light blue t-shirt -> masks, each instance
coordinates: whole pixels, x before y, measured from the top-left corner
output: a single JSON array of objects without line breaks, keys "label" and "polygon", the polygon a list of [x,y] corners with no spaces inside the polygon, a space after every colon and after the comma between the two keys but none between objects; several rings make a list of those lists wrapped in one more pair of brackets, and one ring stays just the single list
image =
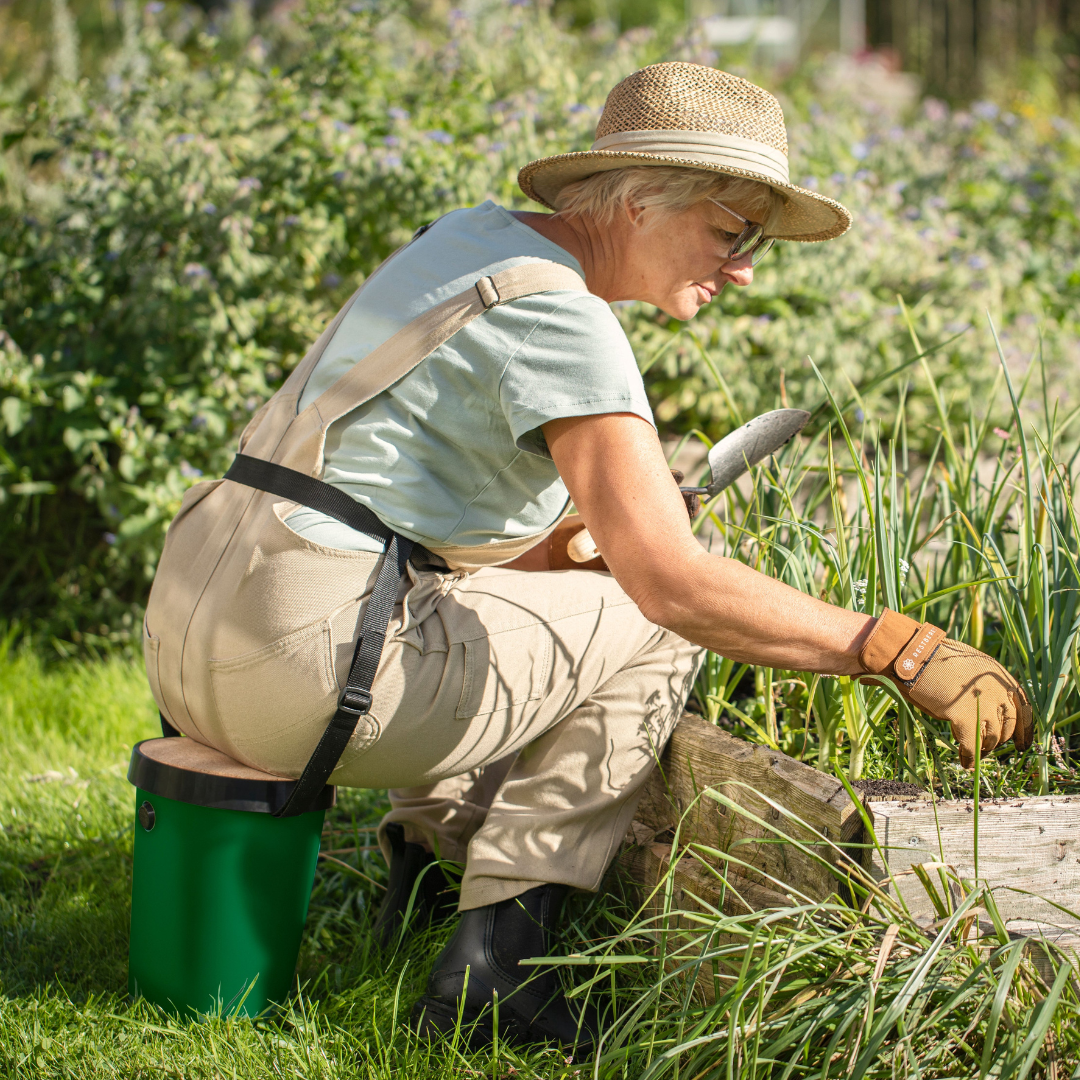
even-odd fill
[{"label": "light blue t-shirt", "polygon": [[[493,308],[471,321],[392,387],[331,425],[327,435],[323,479],[371,508],[391,528],[423,545],[477,545],[535,534],[556,521],[568,497],[539,427],[555,418],[619,412],[632,413],[654,423],[643,384],[627,337],[606,302],[593,294],[557,290],[527,297]],[[577,260],[491,201],[447,214],[374,277],[343,320],[306,385],[299,407],[304,409],[358,361],[421,313],[470,287],[479,278],[539,256],[582,272]],[[323,514],[302,507],[288,518],[289,527],[316,543],[347,550],[380,550],[377,543]]]}]

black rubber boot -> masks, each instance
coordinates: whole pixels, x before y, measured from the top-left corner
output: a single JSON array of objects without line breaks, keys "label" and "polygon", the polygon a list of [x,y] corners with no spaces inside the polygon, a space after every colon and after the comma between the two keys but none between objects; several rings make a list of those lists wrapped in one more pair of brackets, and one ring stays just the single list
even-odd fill
[{"label": "black rubber boot", "polygon": [[497,992],[499,1039],[519,1045],[548,1041],[573,1050],[578,1058],[588,1056],[594,1046],[599,1024],[595,1009],[588,1007],[582,1016],[581,1006],[571,1007],[562,990],[556,967],[519,966],[519,960],[549,955],[554,945],[553,931],[567,890],[563,885],[545,884],[509,900],[464,912],[457,930],[436,962],[429,981],[428,992],[413,1008],[413,1027],[421,1034],[452,1033],[461,1017],[461,1030],[474,1048],[491,1043],[493,1035],[493,998]]},{"label": "black rubber boot", "polygon": [[413,931],[444,920],[456,911],[458,896],[433,854],[421,845],[405,841],[403,825],[391,823],[384,829],[392,851],[387,892],[380,907],[373,931],[375,938],[382,947],[388,947],[397,941],[412,897],[413,905],[409,917],[408,931]]}]

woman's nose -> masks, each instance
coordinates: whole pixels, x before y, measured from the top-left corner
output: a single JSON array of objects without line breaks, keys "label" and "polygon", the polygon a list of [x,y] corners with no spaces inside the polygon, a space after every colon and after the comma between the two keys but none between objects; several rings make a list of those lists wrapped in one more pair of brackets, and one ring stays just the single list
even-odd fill
[{"label": "woman's nose", "polygon": [[748,261],[744,264],[727,264],[722,269],[722,273],[734,284],[741,287],[747,286],[752,283],[754,274],[753,268]]},{"label": "woman's nose", "polygon": [[734,284],[741,287],[750,285],[753,280],[753,268],[750,254],[740,259],[723,264],[720,272]]}]

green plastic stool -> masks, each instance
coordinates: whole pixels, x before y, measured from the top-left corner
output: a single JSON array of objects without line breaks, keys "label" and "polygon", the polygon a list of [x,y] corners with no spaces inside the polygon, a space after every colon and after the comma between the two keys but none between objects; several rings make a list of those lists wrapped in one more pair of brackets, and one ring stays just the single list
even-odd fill
[{"label": "green plastic stool", "polygon": [[138,743],[133,750],[127,778],[137,787],[129,966],[129,991],[171,1011],[256,1016],[272,1003],[283,1001],[290,992],[314,877],[325,810],[334,804],[335,789],[326,787],[316,809],[296,817],[278,818],[272,815],[286,800],[295,782],[254,770],[190,738],[157,738]]}]

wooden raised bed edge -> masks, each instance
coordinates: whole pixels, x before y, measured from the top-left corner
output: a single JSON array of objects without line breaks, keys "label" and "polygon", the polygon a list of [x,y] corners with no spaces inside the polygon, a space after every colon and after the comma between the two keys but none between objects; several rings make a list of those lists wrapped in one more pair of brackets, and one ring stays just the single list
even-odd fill
[{"label": "wooden raised bed edge", "polygon": [[[693,842],[731,854],[750,866],[729,872],[730,889],[695,858],[683,856],[674,874],[674,907],[695,907],[694,895],[730,914],[792,904],[776,880],[817,901],[843,889],[842,880],[794,844],[778,841],[774,832],[701,793],[712,788],[782,833],[806,844],[812,835],[765,802],[764,795],[816,829],[836,847],[817,841],[813,850],[836,866],[848,859],[861,863],[886,892],[897,888],[915,919],[930,927],[937,916],[931,900],[911,867],[920,864],[946,864],[962,879],[975,880],[974,805],[972,800],[932,800],[926,797],[864,802],[885,857],[867,845],[860,810],[838,780],[776,751],[741,740],[697,716],[686,714],[678,725],[644,791],[620,861],[637,885],[651,891],[669,867],[676,827],[680,851]],[[1080,913],[1080,796],[1034,796],[1018,799],[979,802],[978,877],[992,886],[997,906],[1011,934],[1042,936],[1080,955],[1080,920],[1052,906],[1056,904]]]}]

